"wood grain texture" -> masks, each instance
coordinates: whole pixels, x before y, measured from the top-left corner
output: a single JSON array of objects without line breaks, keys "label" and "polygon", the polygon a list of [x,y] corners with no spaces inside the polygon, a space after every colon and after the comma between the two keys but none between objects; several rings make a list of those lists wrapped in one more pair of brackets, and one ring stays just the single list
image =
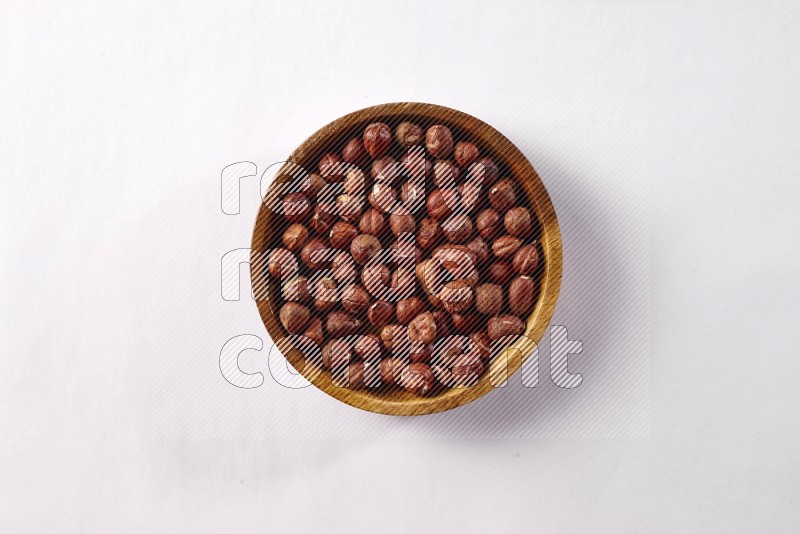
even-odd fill
[{"label": "wood grain texture", "polygon": [[[303,353],[285,343],[285,334],[277,318],[278,284],[272,284],[265,299],[257,300],[258,311],[271,337],[290,363],[315,386],[338,400],[359,408],[377,413],[395,415],[420,415],[445,411],[468,403],[488,393],[518,370],[536,343],[541,340],[554,313],[562,278],[562,247],[559,226],[551,200],[540,178],[528,160],[509,140],[492,127],[476,118],[456,110],[426,103],[390,103],[371,107],[348,114],[323,127],[300,145],[286,160],[315,173],[318,159],[327,151],[339,149],[345,140],[360,133],[367,124],[378,121],[396,124],[403,120],[412,120],[426,127],[432,124],[446,124],[454,133],[454,137],[468,139],[479,145],[482,154],[490,156],[521,185],[541,224],[540,240],[544,259],[544,266],[537,303],[528,319],[525,336],[498,356],[475,386],[447,390],[434,396],[418,397],[401,390],[377,395],[367,390],[355,391],[333,385],[329,373],[310,364],[306,367]],[[251,262],[251,275],[254,280],[260,278],[256,272],[259,262],[254,260],[257,252],[275,246],[277,218],[262,202],[255,225],[252,242],[254,258]]]}]

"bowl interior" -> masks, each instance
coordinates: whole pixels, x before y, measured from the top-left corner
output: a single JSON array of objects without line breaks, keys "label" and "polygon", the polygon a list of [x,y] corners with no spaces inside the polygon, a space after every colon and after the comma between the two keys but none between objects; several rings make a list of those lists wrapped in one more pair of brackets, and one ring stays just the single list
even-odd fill
[{"label": "bowl interior", "polygon": [[[366,389],[356,391],[334,385],[328,373],[306,360],[301,351],[285,342],[285,333],[277,318],[279,305],[280,283],[266,284],[265,292],[257,295],[259,313],[271,337],[290,363],[317,387],[341,401],[365,410],[392,415],[412,415],[439,412],[465,404],[491,391],[514,373],[542,337],[553,314],[560,286],[562,263],[560,231],[552,203],[536,171],[520,151],[506,138],[490,126],[470,115],[442,106],[418,103],[397,103],[370,107],[344,116],[321,128],[298,147],[286,160],[310,172],[317,172],[317,162],[327,152],[340,151],[349,139],[362,133],[364,128],[372,122],[385,122],[393,128],[402,121],[411,120],[426,128],[434,124],[444,124],[452,130],[454,139],[470,140],[478,145],[482,156],[487,155],[500,167],[500,177],[511,177],[521,186],[538,220],[538,238],[543,264],[534,308],[527,321],[527,330],[523,337],[492,360],[488,370],[477,384],[469,387],[449,389],[432,396],[419,397],[399,389],[377,394]],[[255,226],[252,245],[255,254],[268,249],[282,248],[279,218],[262,202]],[[258,261],[251,261],[251,276],[254,281],[263,278]],[[398,159],[400,150],[394,146],[389,154]],[[288,173],[282,170],[276,174],[278,182]]]}]

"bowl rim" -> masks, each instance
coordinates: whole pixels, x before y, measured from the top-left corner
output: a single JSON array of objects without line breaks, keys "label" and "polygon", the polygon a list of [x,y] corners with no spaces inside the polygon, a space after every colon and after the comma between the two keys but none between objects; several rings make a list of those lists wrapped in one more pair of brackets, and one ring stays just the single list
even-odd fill
[{"label": "bowl rim", "polygon": [[[493,153],[500,155],[516,183],[521,185],[541,224],[540,241],[544,257],[544,269],[540,281],[540,290],[537,302],[526,323],[526,330],[522,337],[493,359],[488,370],[474,386],[460,388],[453,388],[434,396],[398,401],[380,398],[364,390],[352,390],[334,385],[327,374],[314,367],[309,368],[300,350],[286,346],[284,333],[268,298],[256,300],[259,315],[272,340],[293,367],[316,387],[339,401],[367,411],[389,415],[421,415],[441,412],[465,405],[498,388],[516,373],[541,340],[553,316],[560,291],[563,266],[563,255],[560,229],[553,204],[541,179],[531,163],[513,143],[490,125],[464,112],[440,105],[416,102],[397,102],[372,106],[351,112],[328,123],[301,143],[285,160],[294,165],[320,151],[320,142],[331,136],[335,138],[358,125],[385,120],[389,117],[420,117],[430,120],[440,119],[446,124],[480,137],[481,143],[490,146]],[[262,200],[256,219],[252,237],[250,269],[251,281],[259,278],[257,271],[263,265],[258,259],[259,252],[266,249],[272,235],[270,221],[273,214]]]}]

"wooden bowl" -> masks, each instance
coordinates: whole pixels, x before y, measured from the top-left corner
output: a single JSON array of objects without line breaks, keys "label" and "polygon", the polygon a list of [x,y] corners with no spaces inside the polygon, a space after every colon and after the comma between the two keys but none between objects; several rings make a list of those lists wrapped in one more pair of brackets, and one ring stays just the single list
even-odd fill
[{"label": "wooden bowl", "polygon": [[[537,301],[528,319],[526,334],[494,359],[478,383],[470,387],[450,389],[432,396],[419,397],[401,390],[378,394],[365,390],[352,390],[334,385],[329,374],[307,363],[302,353],[285,342],[286,335],[277,317],[279,283],[271,284],[263,297],[257,300],[258,310],[270,336],[294,368],[320,389],[338,400],[359,408],[377,413],[395,415],[419,415],[445,411],[468,403],[488,393],[519,369],[525,359],[542,337],[554,313],[562,276],[562,250],[559,226],[551,200],[540,178],[528,160],[507,138],[490,126],[476,118],[456,110],[426,103],[390,103],[371,107],[354,112],[335,120],[315,133],[300,145],[287,160],[311,172],[316,172],[318,160],[326,151],[339,150],[348,139],[363,132],[364,126],[375,121],[395,125],[403,120],[413,120],[425,128],[433,124],[445,124],[453,131],[454,137],[471,140],[480,147],[482,155],[489,155],[500,167],[502,176],[512,176],[522,187],[541,225],[540,242],[544,260]],[[254,281],[260,279],[255,254],[279,245],[281,225],[276,216],[262,203],[255,225],[252,242],[251,276]]]}]

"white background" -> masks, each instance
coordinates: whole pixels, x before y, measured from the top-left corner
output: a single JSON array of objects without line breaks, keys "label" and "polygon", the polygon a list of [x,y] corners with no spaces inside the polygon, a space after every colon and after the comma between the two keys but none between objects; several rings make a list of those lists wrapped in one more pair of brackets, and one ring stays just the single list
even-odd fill
[{"label": "white background", "polygon": [[[0,532],[273,532],[298,531],[789,532],[798,531],[797,391],[797,230],[800,226],[799,5],[773,2],[458,2],[241,3],[225,7],[210,2],[64,5],[7,1],[0,9],[0,153],[5,170],[0,199],[0,325],[3,371],[0,381]],[[392,101],[428,101],[461,109],[491,123],[519,146],[537,167],[553,197],[564,230],[567,276],[556,318],[585,344],[575,362],[587,386],[568,400],[536,392],[499,414],[498,392],[448,416],[399,420],[358,412],[311,389],[294,392],[271,384],[247,392],[228,385],[219,374],[216,355],[227,338],[246,333],[266,337],[252,302],[222,303],[219,294],[219,258],[230,249],[247,246],[258,201],[256,183],[243,185],[241,216],[220,213],[219,173],[226,164],[249,159],[262,171],[326,122],[357,108]],[[643,362],[650,373],[589,396],[608,362]],[[503,425],[473,419],[475,413],[503,419]],[[267,373],[265,359],[242,362]],[[467,436],[523,439],[443,440]]]}]

